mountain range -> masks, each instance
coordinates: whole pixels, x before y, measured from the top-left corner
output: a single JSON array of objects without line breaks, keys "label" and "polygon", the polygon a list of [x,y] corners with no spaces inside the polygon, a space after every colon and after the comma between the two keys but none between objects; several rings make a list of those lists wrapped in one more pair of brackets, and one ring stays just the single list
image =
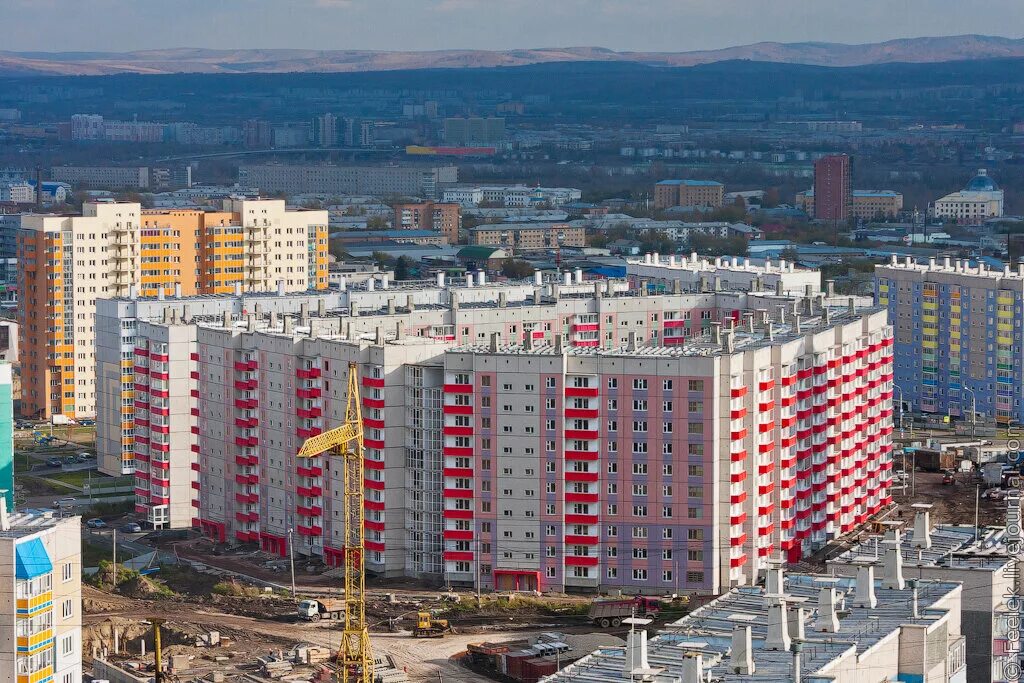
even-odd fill
[{"label": "mountain range", "polygon": [[666,67],[683,67],[724,61],[739,60],[838,67],[860,66],[887,63],[931,63],[952,61],[1024,57],[1024,39],[975,35],[899,39],[862,45],[818,42],[788,43],[764,42],[715,50],[668,52],[621,52],[598,47],[543,48],[496,51],[478,50],[443,50],[420,52],[345,50],[173,48],[120,53],[104,52],[0,52],[0,76],[46,76],[195,73],[333,73],[448,68],[475,68],[513,66],[558,62],[624,62]]}]

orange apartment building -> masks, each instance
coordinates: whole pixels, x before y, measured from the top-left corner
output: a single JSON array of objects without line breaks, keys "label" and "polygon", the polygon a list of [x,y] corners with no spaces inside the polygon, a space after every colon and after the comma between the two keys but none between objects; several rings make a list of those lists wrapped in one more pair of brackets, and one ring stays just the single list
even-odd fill
[{"label": "orange apartment building", "polygon": [[20,344],[27,350],[21,355],[22,415],[45,420],[56,414],[73,418],[95,415],[95,300],[100,298],[233,293],[237,287],[250,292],[276,291],[280,287],[289,292],[328,288],[328,220],[326,211],[289,211],[282,200],[231,199],[225,200],[221,211],[185,210],[142,210],[138,203],[105,201],[85,203],[82,215],[23,214],[18,235]]},{"label": "orange apartment building", "polygon": [[678,179],[659,181],[654,188],[654,208],[659,210],[677,206],[688,207],[706,207],[719,208],[723,205],[724,191],[724,185],[715,181]]},{"label": "orange apartment building", "polygon": [[393,206],[394,216],[393,229],[404,229],[433,230],[445,235],[449,243],[454,244],[459,243],[459,232],[462,226],[461,207],[458,203],[437,203],[428,201],[417,203],[400,203]]}]

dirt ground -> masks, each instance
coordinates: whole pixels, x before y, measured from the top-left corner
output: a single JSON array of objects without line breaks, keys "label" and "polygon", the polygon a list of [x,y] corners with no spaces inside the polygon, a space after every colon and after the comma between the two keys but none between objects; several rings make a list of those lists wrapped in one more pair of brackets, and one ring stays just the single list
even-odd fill
[{"label": "dirt ground", "polygon": [[[901,506],[894,519],[903,520],[912,525],[914,512],[910,505],[914,503],[928,503],[932,505],[931,514],[931,524],[958,524],[971,525],[975,524],[976,485],[966,475],[956,474],[954,485],[942,485],[943,474],[939,473],[915,472],[913,486],[908,482],[905,492],[902,487],[893,487],[893,500]],[[996,501],[981,497],[978,509],[978,521],[981,526],[992,525],[1004,525],[1006,521],[1006,502]]]}]

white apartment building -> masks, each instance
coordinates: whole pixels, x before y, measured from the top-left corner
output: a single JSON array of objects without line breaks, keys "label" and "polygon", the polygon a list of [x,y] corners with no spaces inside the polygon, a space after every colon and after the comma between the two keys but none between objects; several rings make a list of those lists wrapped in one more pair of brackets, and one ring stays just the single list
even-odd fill
[{"label": "white apartment building", "polygon": [[465,207],[477,206],[483,203],[496,204],[504,207],[515,208],[533,207],[544,204],[554,208],[582,199],[582,191],[576,188],[556,188],[530,187],[523,185],[514,185],[510,186],[486,186],[445,188],[442,199],[446,202],[458,203]]},{"label": "white apartment building", "polygon": [[46,515],[8,513],[5,506],[0,512],[0,602],[0,683],[50,682],[55,683],[78,683],[82,680],[81,521],[79,516],[61,519]]},{"label": "white apartment building", "polygon": [[937,218],[951,219],[961,223],[979,224],[990,218],[1003,216],[1004,208],[1004,191],[1000,189],[992,178],[988,176],[986,169],[979,169],[978,173],[964,189],[947,195],[935,201],[932,207],[932,215]]},{"label": "white apartment building", "polygon": [[[251,542],[270,552],[286,552],[289,528],[295,531],[297,551],[335,565],[340,557],[339,484],[328,459],[297,460],[293,455],[306,439],[339,423],[344,413],[348,362],[359,364],[366,446],[367,568],[375,573],[505,589],[598,590],[621,588],[654,593],[677,587],[706,592],[751,581],[774,551],[795,559],[850,531],[890,504],[891,334],[881,310],[822,309],[816,301],[765,293],[727,291],[646,296],[619,283],[403,286],[380,282],[304,300],[300,295],[164,301],[159,319],[141,322],[114,346],[132,353],[138,384],[133,411],[137,508],[154,525],[174,525],[184,516],[214,539]],[[149,302],[104,302],[103,327],[117,315],[153,315]],[[195,440],[173,436],[190,417]],[[120,417],[121,401],[103,407]]]},{"label": "white apartment building", "polygon": [[705,258],[693,253],[688,257],[672,255],[667,256],[656,254],[645,254],[641,259],[627,259],[627,275],[634,284],[644,281],[667,291],[679,286],[684,290],[740,289],[758,291],[771,291],[785,295],[819,295],[822,291],[821,271],[799,268],[783,259],[776,262],[766,259],[762,265],[755,265],[749,258],[725,257]]}]

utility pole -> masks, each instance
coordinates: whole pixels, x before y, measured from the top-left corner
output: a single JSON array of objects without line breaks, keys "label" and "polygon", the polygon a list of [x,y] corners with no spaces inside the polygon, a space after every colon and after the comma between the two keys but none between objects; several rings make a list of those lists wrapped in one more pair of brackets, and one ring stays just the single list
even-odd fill
[{"label": "utility pole", "polygon": [[291,584],[291,596],[294,602],[296,598],[295,567],[294,562],[293,535],[293,529],[289,528],[287,533],[288,537]]},{"label": "utility pole", "polygon": [[115,527],[112,537],[113,542],[112,563],[112,576],[113,590],[116,591],[117,585],[117,563],[116,556],[117,534],[117,530]]}]

